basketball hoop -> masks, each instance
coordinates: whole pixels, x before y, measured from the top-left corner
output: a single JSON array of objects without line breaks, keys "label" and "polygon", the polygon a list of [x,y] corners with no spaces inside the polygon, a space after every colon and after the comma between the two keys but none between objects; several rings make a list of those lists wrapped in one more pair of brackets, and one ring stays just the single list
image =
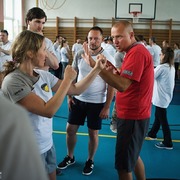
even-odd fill
[{"label": "basketball hoop", "polygon": [[137,11],[133,11],[129,13],[132,14],[133,18],[131,19],[133,19],[133,23],[138,23],[139,22],[139,18],[138,17],[140,13],[141,15],[141,12]]}]

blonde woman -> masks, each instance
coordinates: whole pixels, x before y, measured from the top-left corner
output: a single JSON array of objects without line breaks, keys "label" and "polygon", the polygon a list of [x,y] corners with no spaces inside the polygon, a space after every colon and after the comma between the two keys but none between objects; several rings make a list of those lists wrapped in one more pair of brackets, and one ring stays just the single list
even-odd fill
[{"label": "blonde woman", "polygon": [[[56,180],[56,155],[55,150],[53,145],[52,132],[52,118],[61,105],[67,93],[68,94],[79,94],[83,92],[91,83],[99,73],[105,66],[106,62],[105,60],[101,61],[97,61],[96,65],[86,77],[76,84],[71,84],[76,77],[76,73],[71,66],[68,65],[65,71],[63,80],[60,80],[48,71],[42,70],[45,64],[46,54],[45,38],[41,35],[28,30],[27,30],[20,33],[18,37],[16,38],[12,47],[12,53],[13,61],[6,63],[5,72],[5,77],[2,84],[2,90],[5,96],[15,103],[19,104],[29,111],[30,119],[33,127],[37,142],[39,146],[40,153],[50,180]],[[56,92],[53,97],[52,91]],[[29,154],[31,156],[30,151]]]}]

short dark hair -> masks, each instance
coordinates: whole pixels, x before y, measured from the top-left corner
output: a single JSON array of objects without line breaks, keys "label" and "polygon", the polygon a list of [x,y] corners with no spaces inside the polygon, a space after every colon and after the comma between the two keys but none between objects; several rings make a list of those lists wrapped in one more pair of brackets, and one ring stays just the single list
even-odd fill
[{"label": "short dark hair", "polygon": [[45,18],[45,21],[47,21],[47,17],[45,13],[41,8],[37,7],[32,7],[34,8],[29,9],[26,15],[25,22],[26,20],[26,26],[28,23],[28,21],[32,21],[34,19],[40,19]]},{"label": "short dark hair", "polygon": [[144,40],[144,36],[142,35],[139,35],[135,36],[136,40],[139,41],[143,41]]},{"label": "short dark hair", "polygon": [[100,35],[103,35],[103,31],[100,27],[96,26],[92,27],[89,31],[90,32],[92,30],[98,31],[102,34]]},{"label": "short dark hair", "polygon": [[0,32],[4,33],[8,36],[9,35],[7,30],[0,30]]},{"label": "short dark hair", "polygon": [[152,40],[150,41],[154,41],[152,42],[156,43],[156,38],[154,37],[149,38]]}]

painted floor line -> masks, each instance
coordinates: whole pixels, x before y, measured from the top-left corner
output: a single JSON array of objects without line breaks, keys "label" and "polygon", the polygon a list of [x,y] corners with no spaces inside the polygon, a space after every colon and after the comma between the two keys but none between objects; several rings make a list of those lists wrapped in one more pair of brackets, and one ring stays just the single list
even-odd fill
[{"label": "painted floor line", "polygon": [[[102,134],[97,135],[100,137],[111,138],[116,138],[116,135],[112,135]],[[53,133],[58,134],[66,134],[66,132],[64,131],[53,131]],[[164,139],[158,138],[155,140],[151,140],[147,138],[145,138],[145,140],[150,141],[161,141]],[[78,132],[77,135],[86,136],[88,136],[88,133],[84,133]],[[174,142],[180,143],[180,140],[171,140]]]}]

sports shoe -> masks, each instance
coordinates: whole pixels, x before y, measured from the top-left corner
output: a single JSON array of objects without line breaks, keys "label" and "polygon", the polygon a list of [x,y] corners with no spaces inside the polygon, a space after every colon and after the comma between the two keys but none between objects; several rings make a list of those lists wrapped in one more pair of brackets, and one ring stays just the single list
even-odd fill
[{"label": "sports shoe", "polygon": [[147,136],[146,139],[149,140],[158,140],[156,139],[158,138],[154,137]]},{"label": "sports shoe", "polygon": [[158,148],[163,149],[172,150],[173,148],[173,146],[166,146],[161,142],[157,143],[154,145]]},{"label": "sports shoe", "polygon": [[71,158],[67,155],[61,163],[58,163],[60,164],[56,167],[59,169],[63,169],[68,168],[66,167],[75,163],[75,159],[74,155],[73,158]]},{"label": "sports shoe", "polygon": [[110,123],[110,129],[113,133],[117,133],[117,122],[112,120]]},{"label": "sports shoe", "polygon": [[58,176],[62,174],[62,171],[60,169],[56,168],[56,175]]},{"label": "sports shoe", "polygon": [[90,175],[93,171],[94,166],[94,162],[93,161],[89,159],[90,160],[86,161],[85,166],[82,173],[84,175]]}]

